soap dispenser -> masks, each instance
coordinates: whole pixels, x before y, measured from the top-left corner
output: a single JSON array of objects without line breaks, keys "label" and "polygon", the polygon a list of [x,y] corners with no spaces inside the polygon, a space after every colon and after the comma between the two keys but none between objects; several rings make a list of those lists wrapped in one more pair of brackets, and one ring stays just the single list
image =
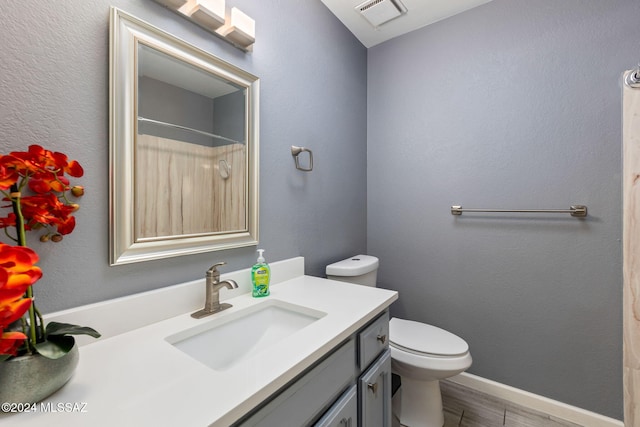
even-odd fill
[{"label": "soap dispenser", "polygon": [[265,249],[258,249],[257,251],[259,254],[256,264],[252,266],[251,277],[253,286],[252,297],[264,297],[270,294],[269,286],[270,282],[270,266],[267,264],[263,255]]}]

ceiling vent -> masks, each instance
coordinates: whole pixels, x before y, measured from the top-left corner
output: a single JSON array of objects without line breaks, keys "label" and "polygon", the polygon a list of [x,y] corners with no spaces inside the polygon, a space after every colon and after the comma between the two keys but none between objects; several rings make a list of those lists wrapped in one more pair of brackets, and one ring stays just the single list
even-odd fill
[{"label": "ceiling vent", "polygon": [[407,12],[406,7],[402,4],[400,0],[369,0],[359,5],[354,9],[361,14],[369,23],[375,27],[378,27],[394,19],[399,17]]}]

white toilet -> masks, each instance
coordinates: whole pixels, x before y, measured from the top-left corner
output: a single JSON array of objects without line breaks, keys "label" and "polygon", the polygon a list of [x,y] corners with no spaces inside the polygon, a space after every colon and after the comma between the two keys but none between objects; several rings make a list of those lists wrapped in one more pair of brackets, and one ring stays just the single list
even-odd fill
[{"label": "white toilet", "polygon": [[[389,336],[392,361],[392,371],[401,377],[401,389],[394,397],[393,412],[402,425],[410,427],[443,427],[444,421],[439,381],[463,372],[471,366],[472,360],[467,343],[459,337],[442,329],[427,324],[391,317]],[[365,255],[358,255],[326,266],[326,274],[329,279],[369,286],[376,286],[377,272],[379,263],[376,257]]]}]

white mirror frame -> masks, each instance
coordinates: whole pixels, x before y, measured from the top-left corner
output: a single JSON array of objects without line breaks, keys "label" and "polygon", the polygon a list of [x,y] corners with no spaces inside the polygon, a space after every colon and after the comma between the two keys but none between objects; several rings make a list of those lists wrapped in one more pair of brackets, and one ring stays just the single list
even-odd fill
[{"label": "white mirror frame", "polygon": [[[110,142],[110,251],[110,266],[254,245],[258,244],[259,188],[259,119],[258,115],[259,81],[257,77],[238,68],[112,6],[110,18],[110,114],[109,120]],[[171,236],[136,242],[135,229],[134,169],[135,163],[136,101],[136,60],[138,41],[169,54],[173,55],[246,89],[247,130],[246,187],[246,229],[225,233]]]}]

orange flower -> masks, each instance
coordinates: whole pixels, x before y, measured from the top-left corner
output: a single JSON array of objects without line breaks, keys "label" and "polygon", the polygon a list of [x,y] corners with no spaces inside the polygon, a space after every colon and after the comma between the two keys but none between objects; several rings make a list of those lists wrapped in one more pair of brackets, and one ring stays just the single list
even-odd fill
[{"label": "orange flower", "polygon": [[[24,294],[27,288],[41,278],[42,272],[39,267],[34,265],[38,260],[37,254],[31,249],[27,247],[15,246],[0,243],[0,304],[7,304],[13,302]],[[0,326],[2,325],[0,317]]]},{"label": "orange flower", "polygon": [[[46,150],[38,145],[30,145],[27,152],[12,152],[8,155],[0,156],[0,190],[5,191],[10,188],[12,192],[11,197],[5,192],[4,200],[12,203],[19,202],[24,220],[24,230],[33,230],[45,225],[56,229],[48,231],[63,235],[71,233],[75,227],[75,219],[71,214],[80,207],[76,204],[66,204],[67,200],[66,196],[58,194],[69,191],[76,196],[82,195],[85,191],[80,185],[70,189],[70,184],[65,174],[75,177],[80,177],[84,173],[80,164],[74,160],[69,161],[65,154]],[[16,226],[16,215],[9,211],[5,217],[0,217],[0,228],[4,228]],[[32,195],[20,195],[20,191],[27,185]],[[1,207],[11,207],[10,204]]]},{"label": "orange flower", "polygon": [[[44,224],[57,227],[59,234],[68,234],[72,232],[75,226],[75,218],[71,215],[74,211],[75,207],[71,205],[66,205],[60,201],[56,195],[51,193],[22,197],[20,201],[22,212],[26,222],[26,229],[33,229],[38,224]],[[2,225],[2,221],[0,221],[0,228]]]},{"label": "orange flower", "polygon": [[[34,265],[38,260],[37,254],[26,246],[26,231],[47,227],[46,234],[40,237],[41,241],[61,241],[62,235],[71,233],[75,227],[75,219],[71,214],[79,209],[78,203],[71,203],[67,196],[67,191],[77,198],[85,192],[82,186],[71,187],[66,175],[80,178],[84,172],[78,161],[68,159],[65,154],[46,150],[38,145],[30,145],[27,152],[12,152],[8,155],[0,155],[0,190],[3,195],[2,201],[9,202],[0,207],[9,209],[5,216],[0,218],[0,228],[15,227],[15,236],[7,235],[19,244],[15,247],[0,243],[0,356],[0,362],[8,357],[30,352],[53,358],[60,356],[46,346],[39,348],[38,344],[49,340],[45,327],[37,313],[31,287],[42,275],[40,268]],[[29,316],[27,329],[29,337],[19,332],[6,330],[10,324],[20,319],[28,310]],[[97,338],[99,334],[94,329],[75,327],[68,330],[58,331],[58,335],[88,334]],[[26,338],[27,345],[22,346]]]},{"label": "orange flower", "polygon": [[40,268],[34,265],[38,260],[37,254],[28,247],[12,246],[0,243],[0,354],[16,355],[18,349],[27,337],[23,334],[18,332],[3,332],[9,325],[22,317],[32,304],[32,299],[23,297],[28,287],[41,278],[42,274]]},{"label": "orange flower", "polygon": [[69,161],[66,155],[62,153],[46,150],[38,145],[30,145],[27,152],[12,152],[7,156],[3,156],[3,160],[0,164],[5,167],[8,171],[3,174],[0,169],[0,187],[5,189],[18,179],[11,181],[13,177],[10,172],[13,171],[23,177],[29,177],[28,187],[36,193],[43,194],[52,191],[62,192],[68,190],[69,182],[64,175],[66,173],[74,177],[81,177],[83,174],[83,169],[77,161],[73,160]]},{"label": "orange flower", "polygon": [[23,333],[19,332],[3,332],[0,336],[0,354],[16,356],[18,350],[22,344],[27,338]]},{"label": "orange flower", "polygon": [[19,299],[12,301],[5,300],[3,297],[0,297],[0,355],[5,354],[16,355],[19,348],[27,337],[23,333],[17,332],[3,332],[9,325],[19,319],[27,312],[31,305],[32,301],[30,298],[25,298],[19,297]]},{"label": "orange flower", "polygon": [[17,171],[8,164],[12,159],[7,156],[2,156],[0,159],[0,189],[5,190],[18,181],[19,175]]},{"label": "orange flower", "polygon": [[2,228],[11,227],[16,225],[16,218],[15,214],[12,212],[7,215],[7,217],[0,217],[0,228]]},{"label": "orange flower", "polygon": [[32,300],[29,298],[21,298],[12,302],[7,302],[0,299],[0,329],[6,329],[9,325],[22,317],[30,307]]},{"label": "orange flower", "polygon": [[[58,223],[57,228],[58,233],[62,235],[65,235],[69,234],[74,230],[75,226],[75,217],[71,216],[68,216],[68,217]],[[73,206],[69,206],[72,208],[73,210]]]}]

